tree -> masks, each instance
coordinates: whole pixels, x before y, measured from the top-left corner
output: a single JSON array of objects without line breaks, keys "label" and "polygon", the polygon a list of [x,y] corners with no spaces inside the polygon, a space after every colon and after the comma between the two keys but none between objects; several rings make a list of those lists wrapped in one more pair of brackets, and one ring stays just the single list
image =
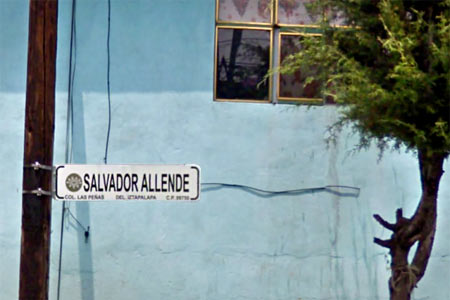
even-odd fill
[{"label": "tree", "polygon": [[[320,24],[322,34],[321,38],[307,38],[302,41],[302,51],[290,56],[280,68],[281,73],[291,73],[296,70],[314,67],[319,69],[319,76],[325,83],[323,89],[327,97],[332,96],[338,104],[344,104],[339,107],[340,115],[339,121],[331,128],[335,135],[343,126],[350,125],[360,136],[359,148],[365,148],[375,141],[381,152],[387,148],[414,150],[417,155],[419,166],[422,194],[415,213],[409,218],[404,217],[401,208],[397,210],[395,223],[391,224],[378,215],[373,216],[382,226],[392,231],[390,240],[373,239],[375,243],[390,250],[391,260],[391,277],[388,284],[392,300],[410,299],[413,290],[424,275],[431,252],[436,228],[437,200],[440,180],[443,173],[443,163],[450,153],[450,134],[449,130],[450,106],[450,0],[419,1],[393,0],[316,0],[308,8],[324,17]],[[337,12],[345,16],[347,27],[333,27],[328,23]],[[408,262],[408,253],[417,242],[417,247],[412,261]]]}]

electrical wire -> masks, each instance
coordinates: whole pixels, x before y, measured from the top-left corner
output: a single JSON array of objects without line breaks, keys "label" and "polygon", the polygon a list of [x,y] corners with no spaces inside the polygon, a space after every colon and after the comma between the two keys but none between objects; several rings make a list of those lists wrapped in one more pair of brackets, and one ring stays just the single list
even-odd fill
[{"label": "electrical wire", "polygon": [[[338,195],[343,196],[349,196],[358,197],[360,192],[360,188],[356,187],[349,186],[343,185],[329,185],[321,187],[306,188],[286,190],[275,191],[262,189],[246,185],[237,184],[221,183],[211,182],[213,183],[202,183],[201,185],[206,187],[206,189],[202,189],[202,191],[207,191],[216,189],[221,188],[235,188],[239,189],[244,190],[251,193],[264,196],[269,197],[284,195],[295,195],[308,193],[323,192],[327,192]],[[216,186],[216,188],[208,188],[208,186]],[[341,190],[349,190],[354,191],[353,193],[346,191]]]},{"label": "electrical wire", "polygon": [[86,228],[75,216],[69,208],[66,209],[69,215],[70,216],[74,219],[79,226],[86,232],[90,231],[89,230],[89,226]]},{"label": "electrical wire", "polygon": [[[71,23],[70,41],[69,64],[68,92],[67,115],[66,139],[65,160],[66,163],[71,163],[73,155],[73,121],[74,117],[73,108],[73,95],[74,81],[76,70],[76,0],[72,0]],[[57,300],[61,299],[60,298],[61,283],[62,261],[63,240],[64,234],[64,222],[66,209],[66,202],[63,200],[61,218],[60,241],[58,269],[57,294]]]},{"label": "electrical wire", "polygon": [[108,152],[110,135],[111,125],[111,109],[110,88],[110,37],[111,29],[110,31],[111,23],[111,2],[112,1],[108,0],[108,20],[107,25],[108,23],[107,34],[107,83],[108,105],[108,126],[107,133],[105,150],[104,163],[107,164]]}]

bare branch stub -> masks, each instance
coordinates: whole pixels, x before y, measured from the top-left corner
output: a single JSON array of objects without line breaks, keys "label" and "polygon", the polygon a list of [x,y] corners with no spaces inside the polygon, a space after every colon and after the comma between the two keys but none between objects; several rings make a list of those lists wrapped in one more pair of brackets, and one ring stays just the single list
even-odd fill
[{"label": "bare branch stub", "polygon": [[373,216],[378,223],[387,229],[394,231],[395,229],[395,224],[392,224],[384,220],[380,215],[377,214],[373,215]]},{"label": "bare branch stub", "polygon": [[374,238],[374,243],[375,243],[381,246],[386,248],[391,249],[392,244],[392,240],[382,240],[378,238]]},{"label": "bare branch stub", "polygon": [[373,215],[374,219],[382,226],[387,229],[393,232],[389,240],[383,240],[375,238],[373,242],[383,247],[388,248],[392,251],[396,247],[400,247],[405,249],[409,249],[412,245],[422,237],[417,231],[417,222],[412,222],[413,219],[404,218],[402,209],[400,207],[396,212],[396,223],[390,223],[385,220],[378,214]]}]

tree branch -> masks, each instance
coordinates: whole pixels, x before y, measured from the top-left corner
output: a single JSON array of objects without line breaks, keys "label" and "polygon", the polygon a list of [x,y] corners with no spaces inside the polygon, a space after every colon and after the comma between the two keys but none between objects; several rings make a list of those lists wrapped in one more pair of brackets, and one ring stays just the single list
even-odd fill
[{"label": "tree branch", "polygon": [[397,208],[396,215],[396,220],[398,225],[406,220],[403,216],[403,212],[401,208],[399,208],[398,210]]},{"label": "tree branch", "polygon": [[392,245],[392,241],[390,240],[382,240],[378,238],[374,238],[374,243],[375,243],[383,247],[388,248],[390,249]]},{"label": "tree branch", "polygon": [[373,216],[378,223],[384,227],[392,231],[394,231],[395,227],[395,224],[392,224],[384,220],[380,215],[376,214],[373,215]]},{"label": "tree branch", "polygon": [[[416,276],[418,282],[422,278],[424,274],[431,254],[433,243],[435,231],[435,226],[433,227],[426,237],[420,240],[415,254],[413,260],[411,264],[417,272]],[[436,221],[432,222],[434,226]]]},{"label": "tree branch", "polygon": [[407,243],[408,241],[408,245],[412,245],[411,246],[416,242],[420,240],[421,240],[422,235],[423,234],[419,233],[413,236],[409,239],[408,239]]}]

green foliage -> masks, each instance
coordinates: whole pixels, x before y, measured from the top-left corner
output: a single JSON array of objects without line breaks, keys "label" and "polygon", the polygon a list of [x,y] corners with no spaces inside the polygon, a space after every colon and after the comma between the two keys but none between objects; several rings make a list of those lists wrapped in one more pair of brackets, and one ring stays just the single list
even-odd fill
[{"label": "green foliage", "polygon": [[291,73],[298,69],[319,68],[321,79],[325,81],[324,91],[325,95],[332,95],[337,103],[341,104],[341,118],[334,128],[339,130],[348,123],[361,135],[360,147],[368,146],[374,139],[382,149],[388,145],[395,147],[403,145],[410,149],[416,149],[448,155],[450,151],[450,0],[434,1],[366,0],[318,0],[311,6],[317,13],[338,10],[345,13],[349,26],[344,28],[331,27],[324,18],[321,24],[322,37],[303,38],[302,51],[287,58],[278,71],[285,73]]}]

